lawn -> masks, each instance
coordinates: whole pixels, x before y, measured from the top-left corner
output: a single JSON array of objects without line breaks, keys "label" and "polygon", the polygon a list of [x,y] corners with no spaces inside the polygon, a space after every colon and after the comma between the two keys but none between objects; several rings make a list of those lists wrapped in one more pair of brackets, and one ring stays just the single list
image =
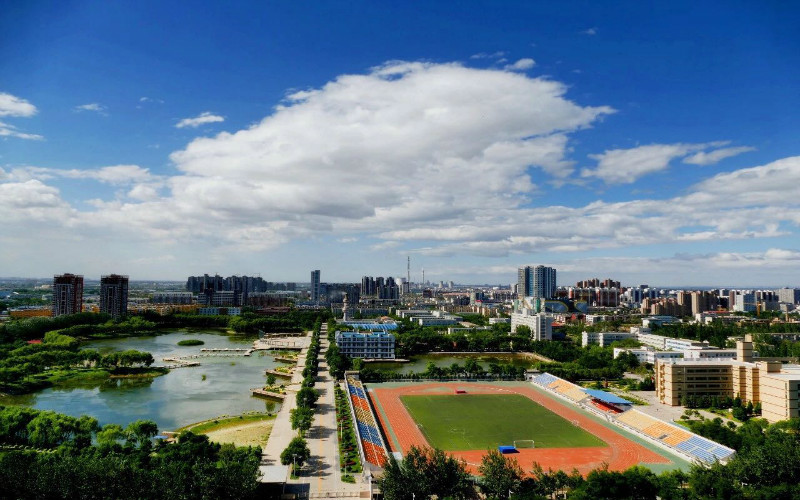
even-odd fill
[{"label": "lawn", "polygon": [[449,451],[492,449],[500,445],[512,445],[514,440],[534,440],[536,448],[560,448],[606,446],[602,440],[575,426],[569,421],[521,395],[482,395],[461,394],[457,395],[423,395],[401,396],[401,400],[422,431],[431,446]]}]

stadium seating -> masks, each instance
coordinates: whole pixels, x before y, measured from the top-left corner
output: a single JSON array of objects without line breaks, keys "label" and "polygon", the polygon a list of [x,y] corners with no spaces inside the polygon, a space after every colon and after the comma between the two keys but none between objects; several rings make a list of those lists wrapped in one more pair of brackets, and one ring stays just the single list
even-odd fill
[{"label": "stadium seating", "polygon": [[[709,464],[719,460],[728,460],[736,451],[696,435],[677,425],[660,420],[636,410],[629,410],[621,413],[619,409],[604,404],[596,400],[592,400],[592,404],[608,413],[610,417],[648,438],[653,439],[679,451],[703,463]],[[560,395],[576,403],[580,403],[588,397],[581,387],[547,373],[542,373],[530,379],[533,383],[547,390]]]},{"label": "stadium seating", "polygon": [[364,459],[368,462],[379,467],[383,467],[387,460],[387,452],[372,412],[370,408],[370,404],[363,386],[360,381],[352,377],[347,377],[346,384],[356,418],[356,428],[362,447],[364,454]]},{"label": "stadium seating", "polygon": [[729,458],[735,453],[732,449],[725,447],[705,438],[696,435],[673,424],[664,422],[635,410],[630,410],[617,417],[617,420],[649,437],[686,454],[704,463],[712,463],[717,460],[725,460]]}]

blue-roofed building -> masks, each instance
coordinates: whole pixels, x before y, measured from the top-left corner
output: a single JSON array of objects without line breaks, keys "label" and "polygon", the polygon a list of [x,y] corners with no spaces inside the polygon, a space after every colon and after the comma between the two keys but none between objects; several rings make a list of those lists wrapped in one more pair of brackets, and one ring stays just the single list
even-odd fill
[{"label": "blue-roofed building", "polygon": [[335,342],[341,353],[353,358],[380,359],[395,359],[395,339],[394,335],[384,332],[371,332],[367,333],[355,332],[345,332],[337,331],[335,338]]}]

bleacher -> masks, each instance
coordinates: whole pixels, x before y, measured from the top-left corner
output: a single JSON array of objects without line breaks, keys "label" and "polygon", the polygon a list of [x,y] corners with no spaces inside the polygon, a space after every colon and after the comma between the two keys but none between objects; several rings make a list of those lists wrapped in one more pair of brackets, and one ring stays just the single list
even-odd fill
[{"label": "bleacher", "polygon": [[371,464],[381,467],[385,466],[387,459],[387,454],[385,445],[380,434],[378,426],[371,411],[370,404],[361,381],[349,376],[346,379],[346,384],[356,419],[356,429],[364,454],[364,459]]},{"label": "bleacher", "polygon": [[585,399],[587,395],[581,387],[547,373],[543,373],[533,378],[532,381],[542,387],[565,397],[573,402],[577,403]]},{"label": "bleacher", "polygon": [[[710,464],[718,460],[723,461],[729,459],[735,454],[734,450],[697,435],[677,425],[663,421],[635,410],[622,411],[618,408],[600,401],[596,398],[592,398],[591,403],[599,409],[607,413],[610,420],[622,423],[628,428],[649,438],[659,442],[705,464]],[[560,395],[577,404],[583,402],[589,395],[581,387],[548,373],[542,373],[530,379],[533,383],[547,390]]]},{"label": "bleacher", "polygon": [[630,410],[618,416],[616,420],[645,435],[704,463],[709,464],[719,460],[726,460],[733,455],[735,451],[705,438],[696,435],[676,425],[659,420],[636,410]]}]

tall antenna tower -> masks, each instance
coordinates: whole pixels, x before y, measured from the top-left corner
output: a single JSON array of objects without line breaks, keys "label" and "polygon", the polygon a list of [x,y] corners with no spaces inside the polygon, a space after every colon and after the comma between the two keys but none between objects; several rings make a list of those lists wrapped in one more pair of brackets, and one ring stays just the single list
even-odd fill
[{"label": "tall antenna tower", "polygon": [[425,281],[425,272],[423,267],[422,270],[422,286],[424,287],[426,282]]},{"label": "tall antenna tower", "polygon": [[407,256],[407,281],[409,288],[410,286],[410,256]]}]

